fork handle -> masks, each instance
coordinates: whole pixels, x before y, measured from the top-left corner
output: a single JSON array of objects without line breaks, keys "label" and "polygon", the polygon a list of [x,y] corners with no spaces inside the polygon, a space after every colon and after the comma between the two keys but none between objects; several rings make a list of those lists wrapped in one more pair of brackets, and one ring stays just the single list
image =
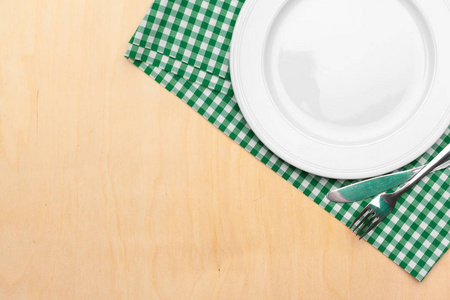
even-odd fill
[{"label": "fork handle", "polygon": [[448,145],[428,164],[426,165],[412,178],[402,187],[393,194],[395,194],[399,197],[406,192],[415,185],[422,179],[427,175],[430,173],[440,165],[449,159],[450,159],[450,145]]}]

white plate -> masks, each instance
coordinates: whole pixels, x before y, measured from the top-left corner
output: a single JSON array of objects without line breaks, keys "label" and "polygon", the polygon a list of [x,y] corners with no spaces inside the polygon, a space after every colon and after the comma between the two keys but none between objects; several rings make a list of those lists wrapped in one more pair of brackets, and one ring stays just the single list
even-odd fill
[{"label": "white plate", "polygon": [[240,107],[247,121],[258,137],[277,155],[292,165],[309,172],[330,178],[353,179],[375,176],[400,168],[420,156],[441,136],[450,123],[450,8],[445,0],[290,0],[283,1],[263,0],[247,0],[237,21],[231,47],[231,72],[233,87]]}]

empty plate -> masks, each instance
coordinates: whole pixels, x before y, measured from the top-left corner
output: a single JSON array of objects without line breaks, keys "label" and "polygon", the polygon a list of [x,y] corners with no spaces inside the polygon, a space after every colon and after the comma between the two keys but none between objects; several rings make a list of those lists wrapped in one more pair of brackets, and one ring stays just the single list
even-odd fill
[{"label": "empty plate", "polygon": [[231,72],[233,87],[241,110],[256,135],[276,154],[290,164],[306,171],[322,176],[343,179],[354,179],[380,175],[402,167],[418,157],[436,142],[450,124],[450,10],[447,1],[441,0],[291,0],[283,1],[261,0],[247,0],[241,11],[234,31],[231,49]]}]

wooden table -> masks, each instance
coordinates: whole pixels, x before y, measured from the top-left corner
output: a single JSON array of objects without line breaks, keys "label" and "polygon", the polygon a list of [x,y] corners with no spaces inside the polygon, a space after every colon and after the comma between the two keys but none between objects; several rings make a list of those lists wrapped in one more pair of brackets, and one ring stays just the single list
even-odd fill
[{"label": "wooden table", "polygon": [[444,257],[424,282],[420,283],[367,243],[358,241],[344,226],[232,141],[186,105],[123,58],[129,39],[150,5],[150,0],[64,0],[0,1],[0,299],[114,299],[118,298],[141,299],[346,299],[443,299],[450,295],[450,254]]}]

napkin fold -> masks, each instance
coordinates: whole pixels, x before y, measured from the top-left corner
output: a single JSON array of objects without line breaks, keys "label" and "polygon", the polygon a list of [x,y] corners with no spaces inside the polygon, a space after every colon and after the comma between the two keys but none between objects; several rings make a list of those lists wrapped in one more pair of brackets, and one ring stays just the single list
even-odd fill
[{"label": "napkin fold", "polygon": [[[131,62],[167,89],[176,95],[241,146],[347,226],[357,216],[367,203],[339,204],[329,202],[324,196],[332,189],[352,182],[328,179],[310,174],[291,166],[272,153],[254,134],[246,122],[234,98],[229,71],[229,48],[235,23],[244,0],[155,0],[129,42],[129,47],[125,55]],[[450,247],[450,169],[433,174],[422,181],[400,199],[396,210],[367,237],[367,241],[421,282],[437,262]],[[424,164],[429,161],[450,142],[450,130],[449,128],[437,143],[420,158],[405,168],[409,168]]]}]

